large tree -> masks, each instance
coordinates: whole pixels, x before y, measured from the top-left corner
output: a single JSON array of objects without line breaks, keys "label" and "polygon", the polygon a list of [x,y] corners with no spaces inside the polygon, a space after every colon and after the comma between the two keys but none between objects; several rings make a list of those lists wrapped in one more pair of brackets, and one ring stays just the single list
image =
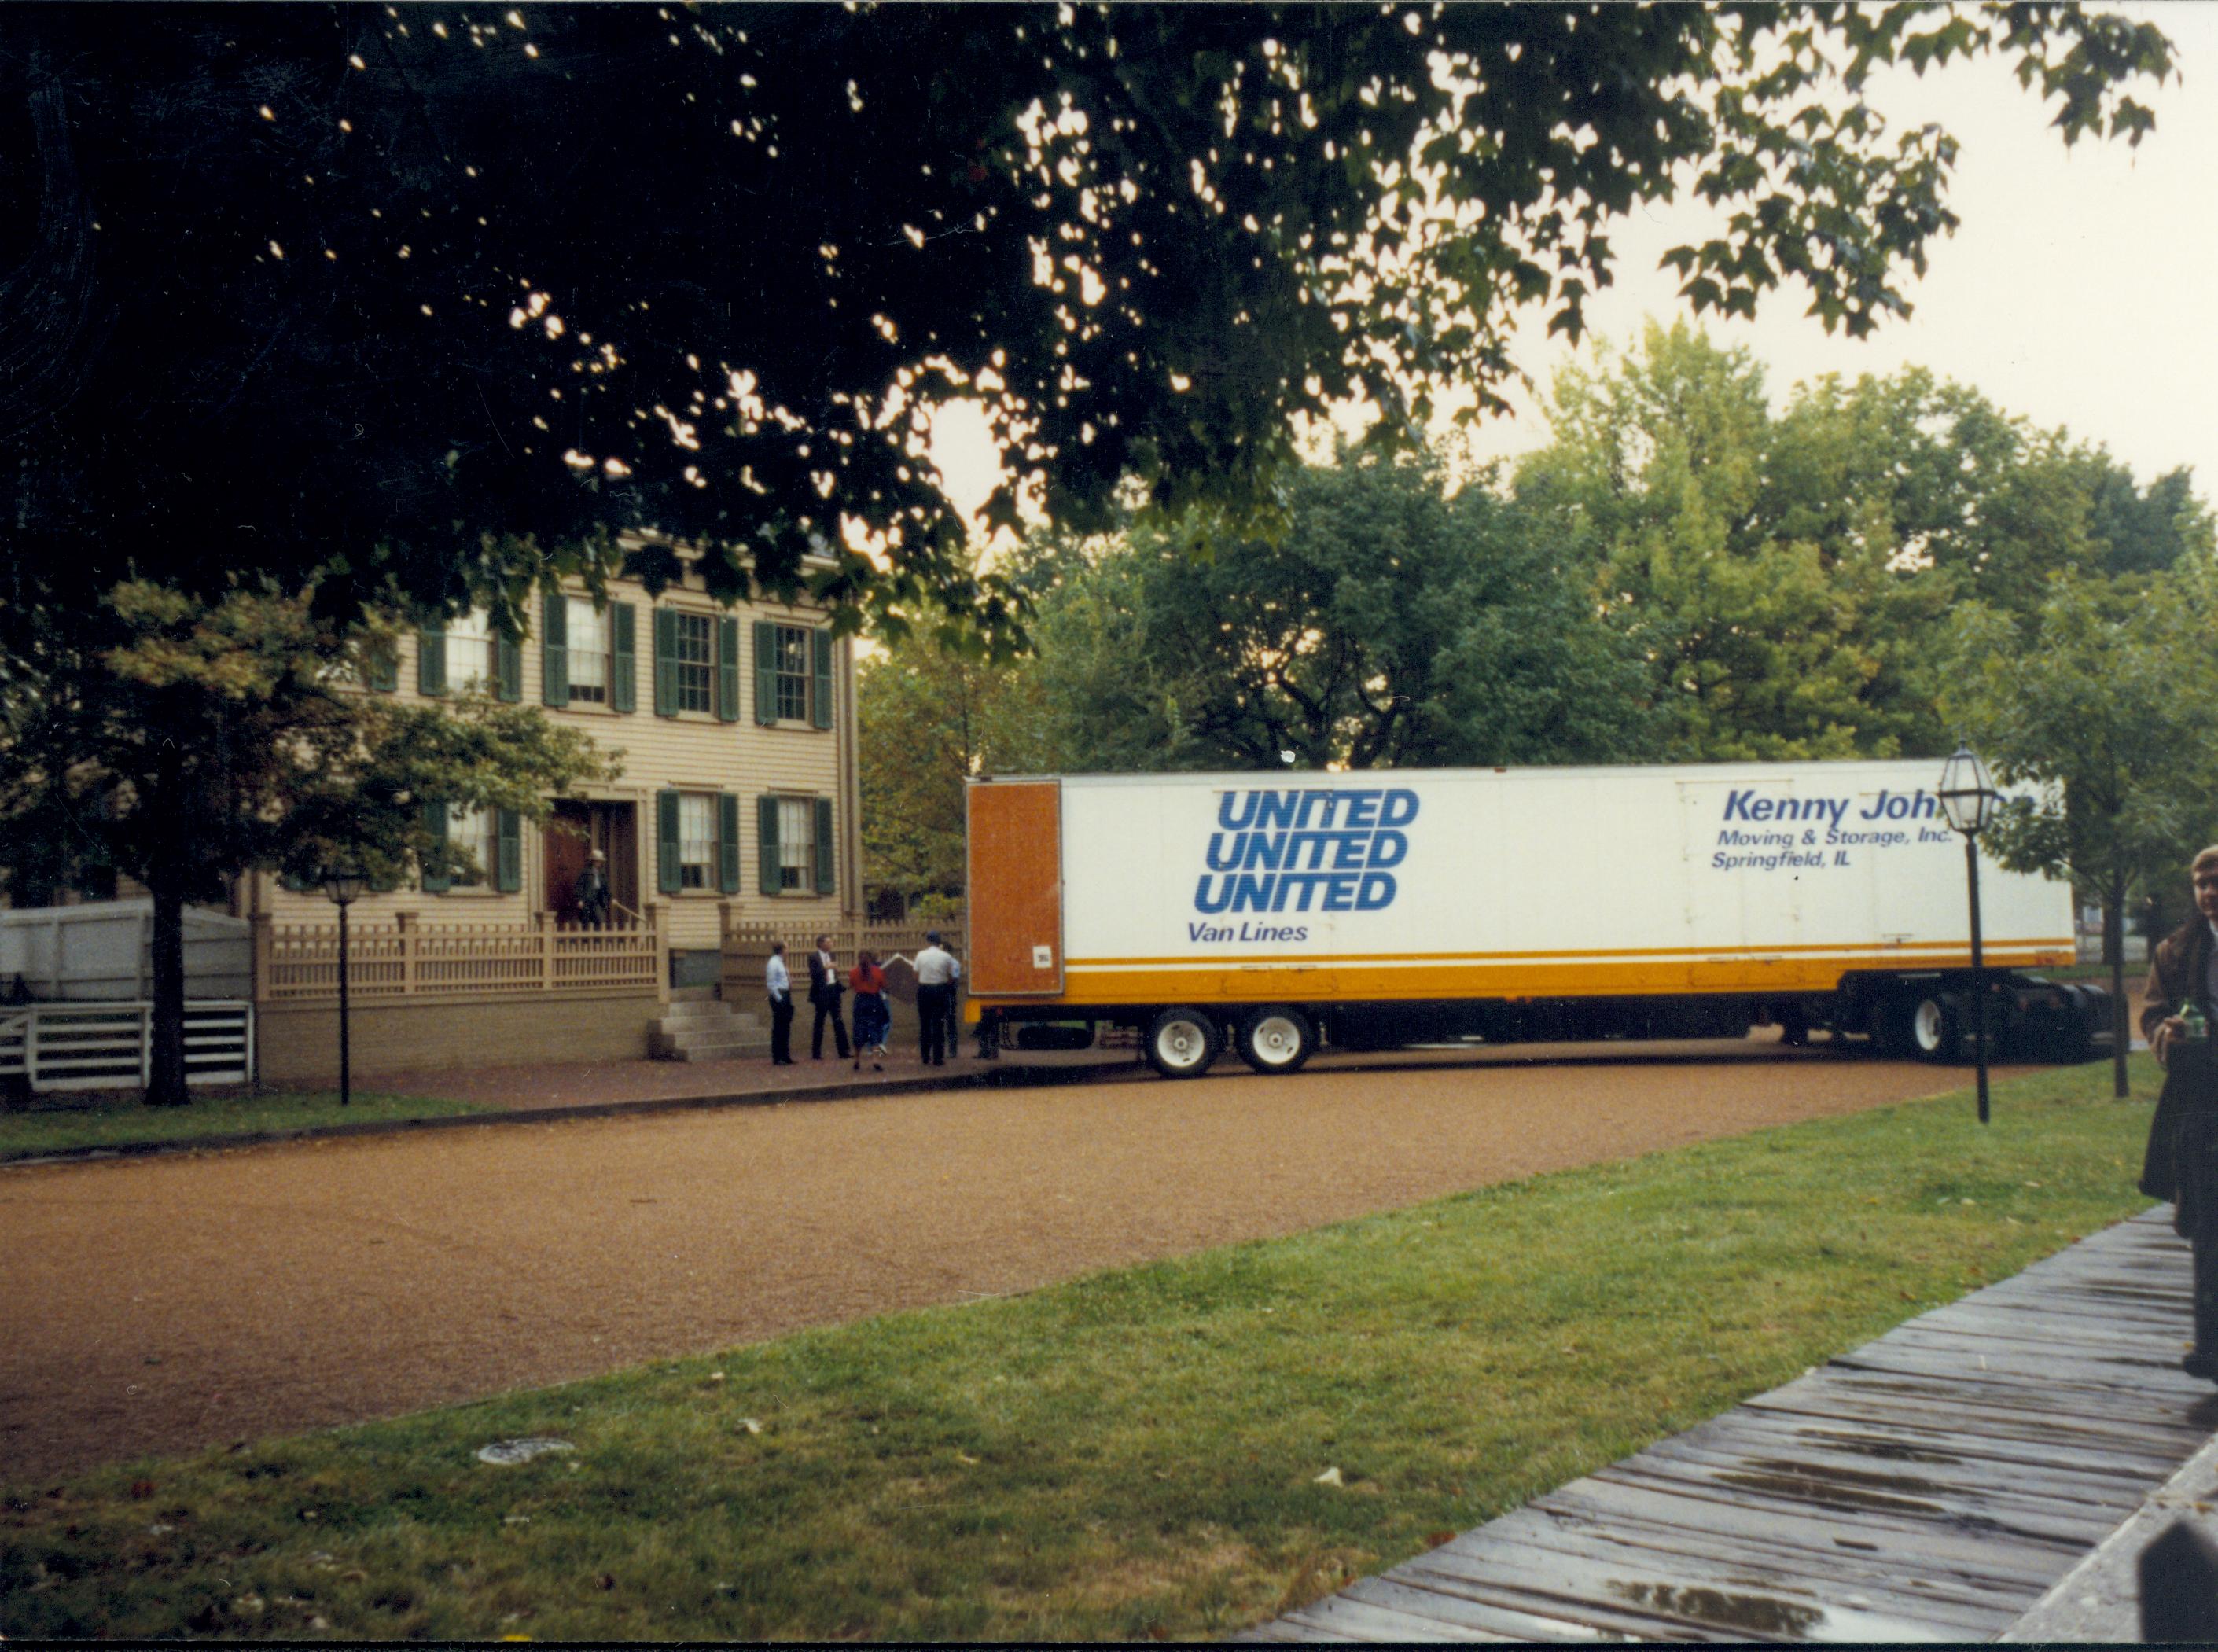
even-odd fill
[{"label": "large tree", "polygon": [[152,900],[152,1104],[184,1102],[183,909],[187,901],[221,899],[226,880],[257,867],[312,880],[344,867],[387,886],[415,870],[447,874],[456,859],[425,804],[505,810],[543,820],[554,796],[588,780],[612,777],[612,760],[580,732],[555,726],[534,708],[463,694],[444,706],[402,703],[363,691],[364,648],[377,647],[375,630],[340,631],[298,597],[248,585],[206,602],[144,580],[116,587],[98,609],[43,609],[23,648],[0,662],[0,864],[13,882],[65,881],[87,862],[117,869],[145,886]]},{"label": "large tree", "polygon": [[2113,580],[2060,574],[2030,616],[1975,602],[1955,616],[1949,708],[2004,782],[2032,781],[2044,787],[2039,801],[2020,799],[2007,806],[1986,838],[2006,867],[2067,877],[2097,897],[2103,913],[2105,956],[2111,964],[2116,1093],[2125,1096],[2129,1017],[2122,976],[2122,923],[2128,895],[2152,881],[2175,888],[2196,848],[2218,838],[2218,746],[2208,736],[2208,708],[2218,701],[2218,572],[2204,557],[2166,574]]},{"label": "large tree", "polygon": [[[1797,283],[1824,324],[1859,333],[1899,311],[1931,238],[1955,226],[1944,189],[1955,145],[1934,127],[1894,133],[1860,96],[1874,68],[1995,54],[2055,111],[2061,136],[2144,134],[2153,117],[2128,89],[2171,72],[2171,47],[2155,26],[2078,7],[1449,6],[134,7],[15,6],[0,30],[0,210],[25,232],[0,286],[0,448],[13,604],[89,601],[133,572],[214,597],[233,570],[262,573],[338,611],[395,591],[433,608],[490,591],[504,616],[554,566],[606,571],[618,530],[644,529],[699,543],[719,594],[809,580],[852,622],[873,604],[891,627],[923,604],[970,609],[1002,641],[1013,618],[999,581],[970,575],[957,520],[914,448],[924,407],[951,393],[984,399],[1015,464],[986,515],[1007,523],[1026,486],[1067,526],[1100,527],[1128,479],[1156,504],[1267,512],[1292,415],[1367,396],[1380,442],[1407,442],[1449,380],[1494,406],[1514,308],[1530,302],[1576,336],[1587,294],[1612,277],[1614,221],[1687,189],[1718,206],[1719,232],[1668,256],[1694,308],[1746,314],[1766,290]],[[875,551],[849,547],[847,523],[878,535]]]},{"label": "large tree", "polygon": [[1293,472],[1283,485],[1284,534],[1267,538],[1204,510],[1168,525],[1141,524],[1106,545],[1066,544],[1025,568],[1024,581],[1038,589],[1040,683],[1048,739],[1072,768],[1345,766],[1619,761],[1651,748],[1645,673],[1627,647],[1597,620],[1585,567],[1560,555],[1527,516],[1498,498],[1490,474],[1456,492],[1434,457],[1385,460],[1343,452],[1332,462]]},{"label": "large tree", "polygon": [[1949,735],[1938,710],[1938,639],[1952,604],[1967,599],[2029,617],[2060,575],[2103,576],[2166,566],[2212,547],[2210,515],[2179,471],[2142,487],[2107,453],[2006,414],[1973,389],[1938,381],[1924,369],[1797,386],[1776,414],[1759,363],[1682,323],[1650,326],[1637,346],[1559,374],[1551,399],[1552,441],[1518,467],[1517,498],[1595,567],[1604,611],[1649,660],[1672,756],[1688,760],[1941,753]]}]

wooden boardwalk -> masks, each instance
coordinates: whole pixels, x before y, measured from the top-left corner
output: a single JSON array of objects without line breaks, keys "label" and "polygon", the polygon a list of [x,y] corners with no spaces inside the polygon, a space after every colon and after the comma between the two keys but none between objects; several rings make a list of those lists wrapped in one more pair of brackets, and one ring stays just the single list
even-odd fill
[{"label": "wooden boardwalk", "polygon": [[1796,1380],[1385,1572],[1236,1637],[1244,1641],[1993,1640],[2126,1519],[2218,1429],[2218,1391],[2178,1369],[2190,1325],[2190,1260],[2164,1207],[2107,1229],[1999,1283],[1920,1317]]}]

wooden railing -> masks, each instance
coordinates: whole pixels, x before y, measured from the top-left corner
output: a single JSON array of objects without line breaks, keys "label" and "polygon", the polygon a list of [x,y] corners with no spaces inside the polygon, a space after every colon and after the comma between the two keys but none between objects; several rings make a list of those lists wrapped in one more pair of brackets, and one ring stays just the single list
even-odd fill
[{"label": "wooden railing", "polygon": [[[351,922],[349,932],[349,994],[355,1000],[539,993],[593,993],[628,989],[655,990],[664,978],[664,953],[658,913],[651,908],[638,923],[591,926],[560,926],[547,914],[536,914],[530,923],[420,923],[412,913],[382,922]],[[338,936],[337,922],[276,922],[264,917],[255,920],[255,978],[258,999],[266,1002],[336,1001],[338,987]]]},{"label": "wooden railing", "polygon": [[966,926],[962,918],[895,923],[785,924],[737,918],[731,903],[725,903],[722,915],[723,996],[752,999],[761,992],[765,964],[773,941],[785,942],[789,968],[799,985],[796,994],[806,992],[806,960],[818,933],[829,933],[834,958],[843,974],[852,968],[862,948],[872,950],[882,962],[897,955],[911,957],[925,946],[927,932],[939,932],[944,944],[960,958],[966,957]]}]

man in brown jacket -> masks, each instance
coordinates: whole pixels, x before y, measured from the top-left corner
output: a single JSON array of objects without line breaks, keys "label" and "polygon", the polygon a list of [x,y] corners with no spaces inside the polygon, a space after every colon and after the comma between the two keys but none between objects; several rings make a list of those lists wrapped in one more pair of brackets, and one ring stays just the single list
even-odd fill
[{"label": "man in brown jacket", "polygon": [[2196,855],[2190,869],[2197,913],[2153,948],[2140,1023],[2166,1077],[2155,1111],[2139,1186],[2145,1194],[2173,1202],[2175,1231],[2190,1239],[2194,1259],[2194,1348],[2181,1363],[2190,1374],[2218,1380],[2218,1072],[2214,1072],[2209,1033],[2195,1038],[2179,1011],[2190,1002],[2199,1005],[2208,1028],[2218,1000],[2218,984],[2211,977],[2218,944],[2218,845]]}]

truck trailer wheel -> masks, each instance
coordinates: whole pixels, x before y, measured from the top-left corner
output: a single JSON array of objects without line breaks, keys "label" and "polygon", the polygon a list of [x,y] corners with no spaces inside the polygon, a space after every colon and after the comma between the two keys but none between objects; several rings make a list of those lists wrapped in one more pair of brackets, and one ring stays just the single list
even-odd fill
[{"label": "truck trailer wheel", "polygon": [[1316,1050],[1317,1035],[1313,1022],[1298,1010],[1288,1006],[1267,1005],[1251,1010],[1241,1022],[1236,1036],[1236,1047],[1241,1058],[1257,1073],[1269,1074],[1291,1073],[1298,1070]]},{"label": "truck trailer wheel", "polygon": [[1909,993],[1895,1000],[1895,1012],[1901,1017],[1901,1039],[1909,1054],[1926,1061],[1939,1063],[1961,1060],[1966,1039],[1961,1012],[1954,999],[1935,991]]},{"label": "truck trailer wheel", "polygon": [[1205,1012],[1191,1007],[1179,1006],[1164,1010],[1156,1016],[1147,1031],[1144,1048],[1148,1061],[1161,1075],[1168,1078],[1199,1077],[1211,1064],[1219,1050],[1219,1036],[1215,1024]]}]

